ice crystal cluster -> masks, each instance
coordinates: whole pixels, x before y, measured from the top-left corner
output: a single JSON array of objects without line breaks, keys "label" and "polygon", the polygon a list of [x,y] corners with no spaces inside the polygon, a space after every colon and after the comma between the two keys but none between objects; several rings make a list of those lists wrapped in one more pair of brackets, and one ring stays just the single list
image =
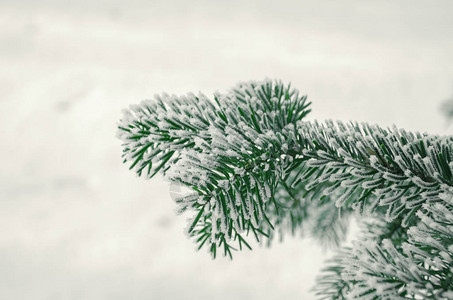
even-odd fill
[{"label": "ice crystal cluster", "polygon": [[118,135],[123,143],[123,159],[139,176],[150,178],[159,172],[167,178],[188,187],[192,192],[176,200],[180,212],[190,213],[187,232],[196,242],[200,250],[204,245],[215,258],[219,250],[226,256],[232,257],[232,250],[251,248],[248,242],[249,236],[270,243],[276,236],[282,239],[285,234],[310,234],[324,243],[339,245],[345,235],[350,213],[362,216],[363,230],[361,238],[353,244],[353,249],[341,248],[335,258],[330,261],[319,278],[315,290],[320,299],[453,299],[453,137],[408,132],[397,128],[384,128],[364,123],[323,122],[305,121],[311,103],[295,89],[278,81],[266,80],[262,82],[242,82],[227,93],[215,93],[212,99],[202,94],[179,96],[163,94],[126,109],[118,127]]}]

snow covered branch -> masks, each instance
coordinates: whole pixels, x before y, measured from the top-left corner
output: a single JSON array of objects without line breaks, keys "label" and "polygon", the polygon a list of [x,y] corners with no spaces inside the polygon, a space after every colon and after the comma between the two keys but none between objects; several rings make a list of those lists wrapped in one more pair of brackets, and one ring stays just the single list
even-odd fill
[{"label": "snow covered branch", "polygon": [[452,285],[451,270],[453,206],[451,198],[453,186],[453,138],[409,132],[397,128],[385,129],[375,125],[326,121],[322,124],[303,120],[309,112],[309,101],[295,89],[278,81],[241,83],[226,94],[217,93],[212,100],[203,94],[182,96],[158,95],[126,110],[118,126],[118,135],[123,142],[123,159],[139,176],[150,178],[159,172],[171,180],[186,185],[194,192],[176,200],[180,212],[193,211],[187,231],[201,247],[207,245],[214,258],[219,247],[223,248],[223,255],[232,257],[231,249],[251,248],[245,238],[252,233],[259,242],[264,237],[271,239],[277,234],[310,232],[321,240],[339,244],[346,233],[347,218],[339,218],[338,209],[346,216],[354,209],[359,215],[372,216],[377,223],[367,223],[371,238],[365,238],[355,244],[352,254],[342,253],[327,270],[328,274],[320,279],[320,286],[329,287],[325,293],[317,292],[325,298],[342,295],[363,299],[382,299],[393,293],[403,298],[431,297],[447,298],[451,296]]}]

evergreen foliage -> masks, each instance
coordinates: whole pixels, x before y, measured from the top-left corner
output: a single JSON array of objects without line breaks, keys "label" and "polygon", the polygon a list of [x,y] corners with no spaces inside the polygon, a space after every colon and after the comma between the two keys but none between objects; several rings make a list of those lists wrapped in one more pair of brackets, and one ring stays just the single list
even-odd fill
[{"label": "evergreen foliage", "polygon": [[315,290],[321,299],[341,299],[346,297],[357,299],[453,299],[453,195],[453,137],[408,132],[397,128],[384,128],[364,123],[348,123],[328,121],[324,123],[304,121],[311,104],[297,90],[279,81],[267,81],[240,83],[227,94],[216,93],[212,100],[202,94],[181,96],[159,95],[125,111],[118,127],[118,136],[123,140],[123,159],[139,176],[150,178],[159,172],[171,180],[186,185],[194,192],[176,200],[180,212],[190,212],[192,217],[186,232],[198,243],[198,248],[207,247],[214,258],[219,250],[226,256],[232,257],[232,250],[251,248],[248,241],[250,235],[260,241],[291,234],[309,233],[325,244],[340,244],[347,230],[348,216],[354,211],[361,216],[365,216],[363,237],[354,244],[352,251],[343,248],[324,271]]}]

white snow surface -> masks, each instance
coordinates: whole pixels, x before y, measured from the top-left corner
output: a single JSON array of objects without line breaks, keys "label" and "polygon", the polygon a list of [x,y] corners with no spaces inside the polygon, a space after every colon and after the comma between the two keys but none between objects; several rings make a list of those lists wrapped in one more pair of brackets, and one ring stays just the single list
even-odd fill
[{"label": "white snow surface", "polygon": [[213,261],[205,251],[194,252],[195,244],[184,236],[185,218],[175,215],[174,199],[181,195],[179,188],[159,178],[148,181],[139,179],[121,163],[121,141],[114,136],[121,110],[164,91],[173,94],[202,91],[210,96],[215,90],[226,90],[241,80],[258,80],[268,77],[289,81],[313,102],[310,118],[364,121],[430,133],[451,134],[439,111],[440,104],[453,94],[453,25],[451,1],[305,1],[56,1],[5,0],[0,2],[0,228],[0,299],[314,299],[309,290],[324,261],[332,253],[323,250],[310,239],[287,238],[282,244],[276,243],[269,249],[257,247],[251,252],[236,253],[233,261],[221,258]]}]

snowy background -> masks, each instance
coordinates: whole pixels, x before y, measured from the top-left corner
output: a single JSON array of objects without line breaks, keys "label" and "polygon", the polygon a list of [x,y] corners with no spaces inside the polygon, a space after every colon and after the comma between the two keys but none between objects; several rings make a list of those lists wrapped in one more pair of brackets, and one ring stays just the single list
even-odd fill
[{"label": "snowy background", "polygon": [[173,93],[225,91],[239,80],[279,78],[299,88],[313,102],[311,118],[368,121],[385,125],[395,124],[406,129],[450,134],[438,106],[453,93],[453,1],[177,1],[40,1],[2,0],[0,6],[0,299],[314,299],[309,291],[323,261],[329,254],[309,239],[288,238],[283,244],[275,244],[272,249],[256,248],[251,252],[237,253],[233,262],[223,258],[213,261],[207,253],[194,251],[195,244],[184,236],[185,218],[175,216],[175,206],[170,196],[170,186],[162,179],[147,181],[138,178],[121,163],[121,142],[115,138],[116,126],[122,108],[164,91]]}]

